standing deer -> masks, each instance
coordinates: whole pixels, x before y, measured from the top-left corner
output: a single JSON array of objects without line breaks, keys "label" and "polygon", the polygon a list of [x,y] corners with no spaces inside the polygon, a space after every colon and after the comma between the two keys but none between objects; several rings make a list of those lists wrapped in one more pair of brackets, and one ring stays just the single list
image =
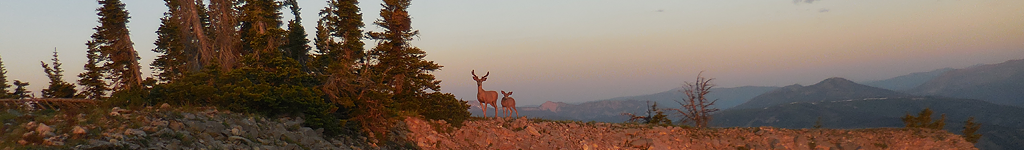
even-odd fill
[{"label": "standing deer", "polygon": [[[502,102],[501,100],[502,109],[503,113],[506,117],[511,115],[514,109],[517,117],[518,118],[519,117],[517,108],[515,107],[516,103],[514,98],[510,97],[509,97],[514,92],[510,91],[506,93],[505,91],[500,91],[503,95]],[[507,109],[507,113],[506,115],[506,111]]]},{"label": "standing deer", "polygon": [[496,102],[497,104],[497,97],[498,95],[496,91],[485,91],[482,87],[482,82],[486,81],[487,80],[487,76],[489,76],[489,72],[486,73],[485,76],[481,77],[477,77],[477,75],[475,75],[475,70],[472,70],[471,73],[478,86],[478,92],[477,97],[479,102],[482,107],[484,115],[484,117],[486,117],[487,105],[485,104],[489,104],[495,108],[495,117],[497,117],[497,112],[498,108]]}]

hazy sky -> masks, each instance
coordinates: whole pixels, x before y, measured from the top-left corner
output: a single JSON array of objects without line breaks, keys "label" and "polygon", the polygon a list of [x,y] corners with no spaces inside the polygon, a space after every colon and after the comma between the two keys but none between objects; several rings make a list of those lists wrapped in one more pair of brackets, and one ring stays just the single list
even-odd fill
[{"label": "hazy sky", "polygon": [[[1024,57],[1024,1],[1018,0],[726,0],[558,0],[481,1],[477,0],[417,0],[409,9],[414,28],[422,33],[412,44],[427,52],[427,58],[446,67],[434,73],[442,81],[442,91],[452,93],[475,104],[476,86],[469,73],[474,68],[480,74],[490,71],[491,75],[483,87],[488,90],[512,90],[520,105],[534,105],[549,101],[577,102],[660,92],[681,86],[684,81],[690,81],[702,70],[706,76],[715,78],[720,88],[753,85],[764,86],[809,85],[829,77],[843,77],[856,81],[880,80],[910,73],[949,67],[959,68],[982,63],[996,63]],[[28,81],[36,94],[49,84],[38,61],[48,62],[55,47],[60,53],[67,82],[75,82],[84,62],[85,44],[97,25],[96,2],[87,0],[43,0],[13,1],[0,1],[0,52],[10,80]],[[145,73],[156,54],[152,52],[158,20],[167,9],[160,0],[124,0],[131,17],[129,27]],[[317,12],[325,6],[324,0],[299,0],[306,29],[312,35],[315,31]],[[370,23],[378,18],[380,1],[363,1],[361,5],[368,32],[382,30]]]}]

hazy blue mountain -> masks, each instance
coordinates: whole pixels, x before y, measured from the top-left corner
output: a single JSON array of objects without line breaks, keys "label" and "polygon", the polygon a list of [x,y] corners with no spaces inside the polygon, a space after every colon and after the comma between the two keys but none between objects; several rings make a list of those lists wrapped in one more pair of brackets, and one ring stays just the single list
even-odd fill
[{"label": "hazy blue mountain", "polygon": [[982,124],[980,132],[984,136],[976,146],[983,149],[1014,149],[1024,147],[1024,116],[1024,108],[1000,105],[978,100],[931,97],[899,97],[897,98],[871,98],[841,101],[815,102],[800,102],[777,105],[765,108],[731,109],[714,114],[712,125],[719,127],[746,127],[769,126],[785,128],[811,128],[821,116],[823,128],[866,128],[889,127],[903,127],[901,117],[908,113],[915,115],[925,108],[931,108],[935,113],[934,119],[938,119],[940,114],[946,114],[945,129],[951,132],[961,134],[963,126],[968,117],[975,117],[976,121]]},{"label": "hazy blue mountain", "polygon": [[[713,108],[724,109],[728,109],[745,102],[757,96],[777,88],[779,87],[757,86],[741,86],[743,87],[721,88],[712,88],[711,93],[708,94],[708,98],[713,100],[716,99],[718,100],[715,105],[712,105]],[[680,92],[681,88],[677,88],[672,90],[646,95],[612,98],[613,99],[601,100],[604,101],[618,101],[627,100],[648,101],[657,102],[659,107],[668,108],[679,108],[679,104],[674,100],[682,100],[686,95]]]},{"label": "hazy blue mountain", "polygon": [[909,90],[910,93],[921,95],[931,95],[984,100],[992,103],[1024,107],[1024,59],[1019,60],[1012,60],[997,64],[982,65],[948,71],[917,87]]},{"label": "hazy blue mountain", "polygon": [[776,89],[758,96],[731,109],[760,108],[783,104],[787,104],[795,102],[811,102],[834,101],[869,98],[892,97],[907,96],[906,94],[870,86],[858,84],[843,78],[833,77],[824,80],[816,84],[808,86],[792,85]]},{"label": "hazy blue mountain", "polygon": [[906,91],[916,87],[932,79],[941,75],[946,72],[953,70],[953,68],[943,68],[925,72],[918,72],[883,80],[865,82],[861,84],[870,86],[882,88],[890,90],[899,91]]}]

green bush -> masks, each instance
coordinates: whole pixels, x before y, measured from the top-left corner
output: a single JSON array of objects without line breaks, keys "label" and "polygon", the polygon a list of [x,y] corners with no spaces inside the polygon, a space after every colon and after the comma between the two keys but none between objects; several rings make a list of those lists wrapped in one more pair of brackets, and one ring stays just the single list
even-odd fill
[{"label": "green bush", "polygon": [[456,99],[454,95],[450,93],[435,92],[424,95],[423,99],[420,100],[421,107],[416,107],[416,111],[427,119],[443,120],[459,128],[465,120],[469,118],[471,114],[468,110],[470,106],[467,102]]},{"label": "green bush", "polygon": [[[233,111],[240,112],[254,113],[267,116],[288,115],[303,115],[306,120],[305,125],[314,128],[324,128],[327,135],[335,135],[339,133],[342,125],[336,117],[332,116],[330,111],[338,109],[332,104],[324,101],[324,96],[316,87],[319,83],[313,76],[298,69],[298,65],[294,60],[278,57],[277,58],[264,60],[259,63],[234,69],[228,72],[221,72],[216,65],[209,66],[201,72],[190,73],[183,78],[155,86],[150,92],[150,103],[154,104],[163,103],[168,103],[180,105],[210,105]],[[246,62],[256,63],[250,59]]]}]

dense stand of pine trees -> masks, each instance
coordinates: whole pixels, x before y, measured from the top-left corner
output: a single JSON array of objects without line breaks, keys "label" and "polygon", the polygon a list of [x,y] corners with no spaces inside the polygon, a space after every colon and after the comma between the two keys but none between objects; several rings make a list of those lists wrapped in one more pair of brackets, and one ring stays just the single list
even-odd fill
[{"label": "dense stand of pine trees", "polygon": [[[365,133],[379,137],[385,133],[394,117],[402,115],[419,115],[431,119],[442,119],[458,124],[469,117],[468,103],[455,99],[450,93],[440,93],[440,82],[430,73],[443,67],[431,61],[425,60],[426,52],[410,44],[419,31],[412,29],[408,8],[411,0],[384,0],[381,16],[374,24],[385,30],[377,32],[365,32],[357,0],[328,0],[328,5],[320,10],[313,51],[301,21],[299,4],[294,0],[210,0],[208,5],[202,0],[164,0],[168,10],[161,19],[153,52],[160,54],[151,65],[155,78],[144,79],[141,75],[138,55],[129,36],[128,26],[129,14],[120,0],[98,0],[99,26],[94,28],[95,32],[87,43],[87,61],[77,83],[82,89],[77,92],[75,85],[64,81],[56,50],[51,64],[41,62],[45,72],[50,79],[50,86],[42,91],[46,98],[85,98],[102,100],[111,105],[134,107],[167,103],[178,105],[211,105],[235,111],[257,113],[267,115],[301,115],[307,118],[305,125],[325,129],[329,134],[350,133]],[[9,93],[5,70],[0,60],[0,98],[19,98],[30,97],[25,89],[27,82],[15,81],[16,90]],[[376,46],[366,50],[362,41],[365,37],[377,42]],[[295,19],[285,22],[281,21],[285,7]]]}]

